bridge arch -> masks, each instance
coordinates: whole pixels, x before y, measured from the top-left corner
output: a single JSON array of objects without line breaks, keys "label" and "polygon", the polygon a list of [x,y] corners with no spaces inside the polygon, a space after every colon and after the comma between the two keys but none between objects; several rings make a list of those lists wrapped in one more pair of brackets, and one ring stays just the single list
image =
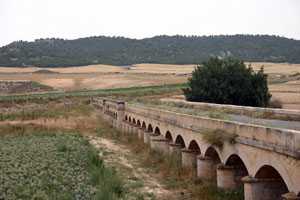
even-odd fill
[{"label": "bridge arch", "polygon": [[169,132],[171,131],[167,131],[165,135],[165,137],[169,142],[173,142],[173,138],[171,133]]},{"label": "bridge arch", "polygon": [[270,181],[270,182],[265,184],[264,187],[264,189],[270,191],[267,193],[271,193],[271,195],[275,195],[273,197],[273,199],[281,199],[281,196],[284,194],[289,192],[289,191],[288,187],[283,178],[281,174],[273,167],[269,165],[264,165],[259,169],[255,175],[255,178],[266,180]]},{"label": "bridge arch", "polygon": [[145,122],[143,120],[142,125],[142,129],[145,130],[146,130],[146,126],[147,127]]},{"label": "bridge arch", "polygon": [[287,169],[283,164],[282,162],[287,162],[287,160],[285,159],[280,159],[276,158],[271,155],[271,159],[270,157],[266,157],[264,156],[259,158],[258,163],[257,161],[253,170],[253,175],[254,177],[263,166],[270,166],[274,168],[279,173],[290,191],[297,191],[297,187],[294,186],[298,184],[295,184],[292,180],[292,176],[299,177],[299,173],[295,173],[295,171]]},{"label": "bridge arch", "polygon": [[134,117],[133,120],[133,124],[136,124],[136,121]]},{"label": "bridge arch", "polygon": [[190,150],[198,154],[201,154],[201,150],[198,144],[195,140],[192,140],[189,145],[188,148]]},{"label": "bridge arch", "polygon": [[242,186],[243,184],[241,179],[246,176],[250,175],[249,174],[248,170],[244,162],[239,155],[235,154],[233,154],[229,156],[225,163],[226,166],[230,166],[233,167],[234,171],[235,181],[237,185]]},{"label": "bridge arch", "polygon": [[221,163],[221,159],[220,154],[213,146],[211,146],[207,148],[204,154],[205,157],[208,157],[212,159],[216,164]]},{"label": "bridge arch", "polygon": [[141,127],[141,123],[140,120],[137,120],[137,123],[138,127]]},{"label": "bridge arch", "polygon": [[125,121],[129,120],[128,119],[128,116],[126,114],[125,116]]},{"label": "bridge arch", "polygon": [[182,136],[180,135],[178,135],[175,140],[175,144],[178,144],[182,147],[180,148],[185,148],[186,147],[185,142]]},{"label": "bridge arch", "polygon": [[154,133],[154,134],[158,135],[162,135],[161,134],[159,127],[156,127]]},{"label": "bridge arch", "polygon": [[131,116],[129,116],[129,123],[131,123]]},{"label": "bridge arch", "polygon": [[147,129],[147,133],[148,132],[152,133],[153,132],[153,128],[151,124],[149,124]]}]

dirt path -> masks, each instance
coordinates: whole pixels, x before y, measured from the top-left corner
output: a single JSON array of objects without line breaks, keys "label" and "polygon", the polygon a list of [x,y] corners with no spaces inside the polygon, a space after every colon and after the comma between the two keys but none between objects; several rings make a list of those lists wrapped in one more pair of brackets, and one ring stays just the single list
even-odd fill
[{"label": "dirt path", "polygon": [[[125,182],[125,186],[127,192],[125,199],[132,200],[182,200],[186,198],[182,196],[180,191],[168,190],[164,186],[151,170],[141,167],[140,161],[132,151],[128,147],[113,140],[97,136],[92,136],[87,133],[86,135],[93,146],[100,150],[100,155],[108,166],[115,168]],[[61,128],[73,130],[75,129],[82,129],[87,132],[87,130],[95,128],[94,125],[94,118],[84,119],[81,117],[72,117],[65,119],[47,119],[25,120],[26,121],[18,120],[0,122],[0,125],[40,125],[51,128]],[[85,119],[87,123],[83,123]]]},{"label": "dirt path", "polygon": [[158,199],[162,200],[173,199],[181,199],[177,192],[175,192],[165,189],[159,182],[156,177],[152,176],[150,172],[145,169],[140,167],[136,159],[132,156],[132,152],[125,146],[120,144],[115,143],[114,141],[109,139],[98,137],[89,137],[90,143],[98,149],[100,149],[105,153],[101,153],[101,155],[104,159],[105,162],[112,166],[117,168],[118,172],[120,172],[124,175],[125,174],[130,190],[134,190],[135,193],[143,194],[144,199]]}]

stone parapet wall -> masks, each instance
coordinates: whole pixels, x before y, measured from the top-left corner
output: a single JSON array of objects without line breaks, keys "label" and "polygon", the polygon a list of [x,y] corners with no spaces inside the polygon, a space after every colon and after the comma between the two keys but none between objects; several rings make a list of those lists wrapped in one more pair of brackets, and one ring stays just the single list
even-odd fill
[{"label": "stone parapet wall", "polygon": [[[193,131],[195,134],[211,130],[223,130],[227,133],[236,135],[236,142],[247,145],[280,153],[297,158],[300,158],[300,131],[285,129],[273,128],[256,125],[242,123],[231,121],[210,118],[190,115],[163,110],[129,104],[126,104],[125,109],[125,115],[138,115],[147,118],[163,122],[176,127]],[[113,101],[105,100],[105,105],[109,105],[108,109],[114,112],[117,112],[117,105],[118,101]]]},{"label": "stone parapet wall", "polygon": [[141,115],[146,117],[168,123],[181,128],[193,130],[195,132],[199,132],[200,135],[202,131],[209,130],[213,130],[220,129],[230,133],[236,134],[238,136],[236,141],[244,144],[275,151],[279,153],[287,154],[287,155],[295,157],[300,158],[300,131],[285,129],[271,128],[257,125],[247,124],[237,122],[215,119],[204,117],[195,116],[168,111],[164,110],[160,110],[151,108],[132,105],[127,105],[125,111],[127,113],[133,113],[137,115]]},{"label": "stone parapet wall", "polygon": [[178,103],[187,105],[194,108],[206,110],[216,110],[227,111],[231,113],[250,116],[255,117],[263,117],[268,118],[268,116],[272,116],[274,118],[282,118],[291,120],[300,121],[300,110],[279,109],[269,108],[256,107],[244,106],[229,105],[223,104],[205,103],[203,102],[188,102],[184,100],[165,100],[165,101]]}]

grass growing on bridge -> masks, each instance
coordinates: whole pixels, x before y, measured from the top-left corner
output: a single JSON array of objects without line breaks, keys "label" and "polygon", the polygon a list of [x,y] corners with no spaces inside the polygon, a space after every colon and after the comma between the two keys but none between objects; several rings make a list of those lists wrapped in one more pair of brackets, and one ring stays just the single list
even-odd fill
[{"label": "grass growing on bridge", "polygon": [[15,199],[60,199],[64,200],[79,199],[106,199],[108,200],[120,198],[124,192],[122,182],[118,177],[113,170],[104,166],[103,161],[99,159],[98,154],[84,138],[77,134],[65,134],[53,132],[53,130],[44,130],[41,128],[30,129],[31,133],[12,128],[10,134],[0,136],[0,199],[10,200]]},{"label": "grass growing on bridge", "polygon": [[216,146],[220,148],[222,148],[224,144],[224,142],[235,143],[235,139],[237,136],[237,135],[230,133],[227,132],[223,130],[217,129],[216,130],[208,131],[202,133],[203,139],[203,140],[212,145]]}]

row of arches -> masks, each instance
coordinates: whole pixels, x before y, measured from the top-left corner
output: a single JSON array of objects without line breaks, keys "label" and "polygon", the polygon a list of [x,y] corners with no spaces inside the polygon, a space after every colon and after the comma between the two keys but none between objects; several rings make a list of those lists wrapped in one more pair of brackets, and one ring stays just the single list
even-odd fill
[{"label": "row of arches", "polygon": [[[234,174],[236,181],[238,185],[242,185],[242,177],[249,176],[249,170],[244,161],[238,154],[234,153],[225,158],[226,159],[222,158],[220,151],[221,150],[214,146],[209,146],[201,147],[201,145],[196,139],[186,142],[184,138],[180,133],[174,135],[169,129],[162,133],[159,126],[154,126],[150,123],[145,123],[146,120],[136,119],[136,117],[125,115],[124,120],[129,123],[133,125],[137,126],[149,134],[151,133],[162,137],[167,140],[171,144],[175,144],[181,147],[179,148],[190,150],[196,154],[212,160],[215,166],[220,165],[220,164],[225,166],[234,169]],[[273,193],[274,197],[272,197],[274,200],[281,199],[281,195],[288,192],[288,186],[279,172],[274,166],[268,165],[262,165],[257,171],[254,175],[254,178],[263,180],[267,180],[274,183],[272,187],[276,188]]]}]

